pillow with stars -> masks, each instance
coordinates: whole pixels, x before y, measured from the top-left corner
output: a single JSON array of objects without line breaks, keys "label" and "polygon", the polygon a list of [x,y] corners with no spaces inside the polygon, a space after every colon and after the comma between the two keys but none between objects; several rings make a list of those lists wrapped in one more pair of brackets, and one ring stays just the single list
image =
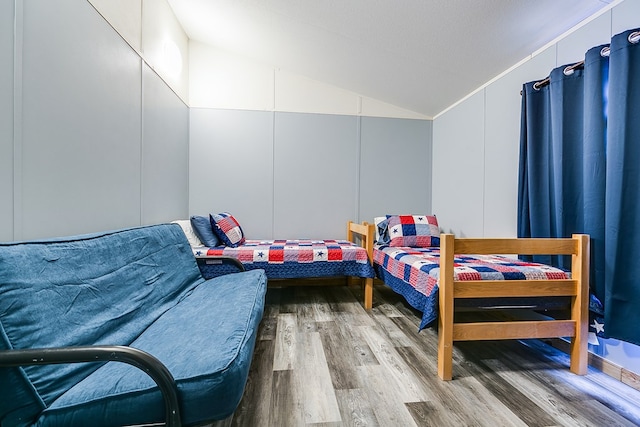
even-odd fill
[{"label": "pillow with stars", "polygon": [[440,232],[436,216],[434,215],[387,215],[388,224],[389,242],[389,246],[396,247],[439,247],[440,241]]}]

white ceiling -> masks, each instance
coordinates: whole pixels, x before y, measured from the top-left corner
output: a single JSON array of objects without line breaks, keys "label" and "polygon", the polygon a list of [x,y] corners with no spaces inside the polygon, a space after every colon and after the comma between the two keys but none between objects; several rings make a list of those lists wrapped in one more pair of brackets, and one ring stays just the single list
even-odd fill
[{"label": "white ceiling", "polygon": [[189,38],[254,59],[269,65],[432,117],[602,9],[609,7],[614,0],[168,0]]}]

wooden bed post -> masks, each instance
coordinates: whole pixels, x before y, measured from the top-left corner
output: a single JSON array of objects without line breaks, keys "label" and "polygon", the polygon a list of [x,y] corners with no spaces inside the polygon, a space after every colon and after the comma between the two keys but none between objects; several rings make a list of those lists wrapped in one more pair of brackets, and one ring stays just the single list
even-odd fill
[{"label": "wooden bed post", "polygon": [[[366,249],[369,263],[373,264],[373,244],[375,232],[374,224],[369,224],[363,221],[362,225],[348,221],[347,226],[347,240],[354,242],[354,231],[360,235],[360,245]],[[364,308],[368,310],[372,308],[373,292],[373,278],[363,278],[364,288]],[[351,276],[349,279],[353,279]]]},{"label": "wooden bed post", "polygon": [[441,234],[440,239],[440,251],[439,294],[438,338],[438,374],[441,380],[452,380],[453,347],[454,289],[454,235],[450,234]]},{"label": "wooden bed post", "polygon": [[[373,245],[375,229],[374,228],[374,224],[370,224],[364,221],[363,224],[366,228],[366,234],[364,238],[364,246],[368,256],[369,261],[373,266]],[[365,278],[364,289],[364,308],[368,310],[372,308],[373,292],[373,278]]]},{"label": "wooden bed post", "polygon": [[576,241],[576,253],[572,255],[572,279],[577,281],[576,295],[572,297],[571,308],[571,318],[575,323],[575,336],[571,338],[570,355],[570,370],[576,374],[583,375],[587,373],[588,361],[587,340],[588,342],[588,320],[589,276],[590,243],[588,235],[579,234],[575,234],[571,237]]}]

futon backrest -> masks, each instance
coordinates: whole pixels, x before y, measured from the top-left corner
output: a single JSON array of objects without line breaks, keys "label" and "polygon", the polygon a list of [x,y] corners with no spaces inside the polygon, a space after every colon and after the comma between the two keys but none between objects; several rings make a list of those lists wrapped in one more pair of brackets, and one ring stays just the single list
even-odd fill
[{"label": "futon backrest", "polygon": [[[75,237],[36,242],[0,243],[0,349],[17,349],[91,345],[128,345],[163,313],[175,305],[203,280],[188,242],[181,228],[175,224],[164,224]],[[65,365],[31,366],[22,368],[0,368],[0,421],[32,418],[57,397],[97,368],[99,364],[69,364]]]}]

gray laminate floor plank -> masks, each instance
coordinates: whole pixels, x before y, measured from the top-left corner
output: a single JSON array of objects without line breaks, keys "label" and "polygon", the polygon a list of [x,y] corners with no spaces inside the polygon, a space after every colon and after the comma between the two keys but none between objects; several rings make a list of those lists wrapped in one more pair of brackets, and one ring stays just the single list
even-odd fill
[{"label": "gray laminate floor plank", "polygon": [[[303,426],[306,424],[303,410],[302,398],[302,394],[294,373],[292,370],[282,370],[278,371],[273,371],[273,375],[270,405],[270,410],[268,418],[264,418],[262,423],[256,424],[269,426],[290,427]],[[246,424],[247,427],[254,424]]]},{"label": "gray laminate floor plank", "polygon": [[295,314],[291,313],[280,313],[277,320],[273,369],[274,371],[285,370],[290,370],[295,368],[296,360],[296,355],[298,335],[298,327]]},{"label": "gray laminate floor plank", "polygon": [[293,371],[301,392],[305,422],[309,424],[333,422],[341,421],[340,413],[332,381],[319,332],[310,332],[298,335],[298,342],[296,366]]},{"label": "gray laminate floor plank", "polygon": [[380,425],[371,406],[370,400],[366,397],[366,392],[360,388],[358,389],[350,389],[336,390],[336,395],[342,420],[345,427],[378,427]]},{"label": "gray laminate floor plank", "polygon": [[334,320],[329,322],[318,322],[318,331],[324,351],[334,390],[355,389],[361,388],[356,371],[356,366],[353,362],[353,358],[349,357],[352,353],[352,349],[349,345],[348,338],[344,336]]},{"label": "gray laminate floor plank", "polygon": [[374,323],[368,315],[365,315],[368,321],[364,322],[359,321],[363,317],[360,315],[354,316],[347,313],[338,313],[335,322],[346,342],[344,347],[348,347],[352,350],[342,356],[349,360],[356,366],[376,365],[380,363],[362,335],[362,326],[374,326]]},{"label": "gray laminate floor plank", "polygon": [[403,426],[410,427],[417,426],[410,413],[404,404],[401,390],[395,381],[389,381],[389,376],[384,365],[379,365],[357,367],[359,372],[365,393],[365,397],[370,404],[376,418],[381,426]]}]

